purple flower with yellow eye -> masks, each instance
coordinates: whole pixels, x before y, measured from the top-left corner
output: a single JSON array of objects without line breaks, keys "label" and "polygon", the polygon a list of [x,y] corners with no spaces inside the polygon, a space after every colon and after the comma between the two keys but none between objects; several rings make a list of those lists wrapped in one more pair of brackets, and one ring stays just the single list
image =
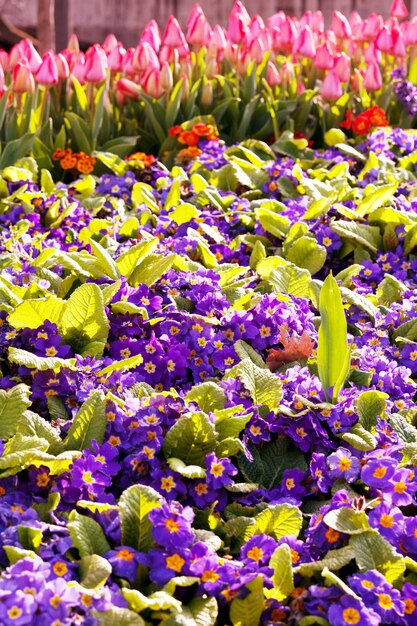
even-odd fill
[{"label": "purple flower with yellow eye", "polygon": [[149,519],[153,525],[152,532],[153,537],[157,543],[167,548],[185,548],[189,546],[194,539],[194,533],[191,526],[194,517],[194,513],[190,506],[183,508],[178,503],[164,504],[159,508],[153,509],[149,514]]},{"label": "purple flower with yellow eye", "polygon": [[190,550],[182,548],[173,548],[167,552],[160,549],[154,549],[145,554],[141,553],[138,554],[138,559],[140,563],[150,568],[149,575],[150,580],[156,584],[162,586],[166,584],[171,578],[182,575],[188,575],[190,571],[189,569],[190,559]]},{"label": "purple flower with yellow eye", "polygon": [[344,595],[339,602],[332,604],[329,609],[328,618],[331,626],[350,626],[354,625],[363,626],[379,626],[380,622],[380,617],[376,612],[366,606],[361,600],[350,595]]},{"label": "purple flower with yellow eye", "polygon": [[237,475],[237,470],[228,458],[218,458],[214,453],[210,453],[205,458],[205,462],[207,470],[207,476],[206,480],[209,487],[213,489],[217,489],[233,482],[231,476]]},{"label": "purple flower with yellow eye", "polygon": [[134,582],[136,576],[137,568],[139,562],[138,557],[138,553],[132,548],[128,546],[119,546],[118,548],[109,551],[101,555],[108,560],[112,567],[112,571],[113,575],[129,580],[130,582]]},{"label": "purple flower with yellow eye", "polygon": [[397,506],[408,506],[414,502],[414,495],[417,490],[417,484],[414,480],[414,471],[405,468],[397,470],[390,480],[388,480],[384,488],[384,495],[386,500]]},{"label": "purple flower with yellow eye", "polygon": [[371,526],[379,531],[381,535],[387,539],[392,543],[396,544],[398,538],[404,530],[404,525],[405,519],[403,514],[399,508],[391,506],[384,502],[382,502],[374,509],[369,514],[369,521]]},{"label": "purple flower with yellow eye", "polygon": [[344,478],[348,482],[353,482],[358,478],[360,470],[360,461],[355,457],[352,454],[349,450],[343,447],[339,447],[338,450],[327,458],[327,462],[329,469],[329,476],[334,479]]},{"label": "purple flower with yellow eye", "polygon": [[362,467],[361,476],[362,481],[367,485],[384,490],[387,481],[394,475],[397,465],[396,461],[389,458],[383,458],[381,459],[371,459]]}]

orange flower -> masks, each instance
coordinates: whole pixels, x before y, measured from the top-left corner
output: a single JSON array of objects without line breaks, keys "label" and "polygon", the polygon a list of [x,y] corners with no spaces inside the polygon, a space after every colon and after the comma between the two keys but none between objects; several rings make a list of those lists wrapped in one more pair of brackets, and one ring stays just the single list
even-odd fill
[{"label": "orange flower", "polygon": [[190,146],[187,148],[183,149],[179,151],[177,155],[177,159],[180,161],[190,160],[190,159],[198,157],[201,153],[202,152],[198,147],[194,146]]},{"label": "orange flower", "polygon": [[208,125],[200,123],[198,123],[193,126],[192,131],[194,132],[201,137],[206,136],[211,136],[216,134],[216,130],[214,126],[212,125]]},{"label": "orange flower", "polygon": [[364,112],[356,117],[353,121],[352,126],[352,131],[356,134],[364,134],[368,133],[371,127],[371,122],[366,112]]},{"label": "orange flower", "polygon": [[70,149],[66,150],[60,149],[62,148],[57,148],[53,154],[52,157],[53,160],[59,160],[66,156],[69,151],[70,154],[71,150]]},{"label": "orange flower", "polygon": [[135,160],[136,161],[140,161],[145,165],[143,166],[148,167],[151,165],[156,161],[156,157],[152,156],[154,155],[149,155],[143,152],[136,152],[126,157],[126,160],[131,161]]},{"label": "orange flower", "polygon": [[77,158],[72,154],[67,154],[60,162],[61,167],[65,170],[69,170],[75,168],[77,164]]},{"label": "orange flower", "polygon": [[189,146],[195,146],[197,145],[199,140],[199,136],[193,131],[182,131],[180,135],[178,137],[178,141],[183,144],[185,144]]},{"label": "orange flower", "polygon": [[388,123],[385,112],[383,109],[377,106],[374,106],[369,109],[366,112],[369,118],[370,122],[372,126],[380,127],[384,127],[388,125]]},{"label": "orange flower", "polygon": [[183,130],[180,125],[176,125],[172,127],[171,127],[168,132],[169,136],[174,137],[178,137],[183,131]]},{"label": "orange flower", "polygon": [[92,159],[88,157],[86,159],[85,157],[83,158],[78,159],[77,163],[76,168],[80,173],[84,174],[88,174],[92,172],[94,168],[94,163],[92,163]]}]

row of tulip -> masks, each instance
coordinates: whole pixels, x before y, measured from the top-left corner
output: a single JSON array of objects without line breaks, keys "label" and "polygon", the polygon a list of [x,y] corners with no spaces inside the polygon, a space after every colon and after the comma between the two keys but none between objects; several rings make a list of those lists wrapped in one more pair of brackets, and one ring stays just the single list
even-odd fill
[{"label": "row of tulip", "polygon": [[394,0],[388,21],[374,13],[365,21],[354,11],[349,18],[335,10],[330,30],[325,30],[322,12],[307,11],[299,20],[280,11],[264,22],[259,15],[250,16],[240,0],[235,0],[226,29],[217,24],[212,28],[198,3],[194,6],[187,21],[185,34],[174,16],[170,17],[163,34],[154,19],[145,27],[135,48],[125,49],[113,34],[108,35],[102,45],[94,44],[84,54],[75,35],[71,37],[67,48],[56,54],[49,50],[42,58],[29,40],[22,40],[8,52],[0,49],[0,137],[3,142],[10,142],[28,134],[25,146],[33,148],[42,165],[52,167],[50,156],[57,148],[70,148],[88,153],[97,148],[127,155],[138,139],[137,148],[163,156],[165,149],[163,145],[170,127],[200,115],[212,114],[224,140],[230,143],[250,136],[263,140],[276,139],[283,130],[300,131],[319,142],[328,128],[337,127],[352,107],[358,114],[374,103],[385,109],[390,123],[397,124],[402,109],[401,126],[412,126],[417,100],[417,18],[409,19],[403,0]]}]

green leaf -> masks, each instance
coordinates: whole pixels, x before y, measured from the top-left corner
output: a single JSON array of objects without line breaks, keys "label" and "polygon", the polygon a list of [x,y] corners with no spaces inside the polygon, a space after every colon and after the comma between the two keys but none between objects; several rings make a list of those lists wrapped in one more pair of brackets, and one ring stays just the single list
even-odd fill
[{"label": "green leaf", "polygon": [[374,530],[370,530],[358,535],[352,535],[349,541],[349,546],[353,549],[357,564],[361,572],[365,572],[372,569],[376,569],[385,576],[388,582],[395,584],[401,577],[405,569],[405,564],[404,559],[394,548],[391,544]]},{"label": "green leaf", "polygon": [[185,397],[186,403],[194,402],[198,405],[201,411],[208,413],[217,409],[223,409],[226,401],[226,395],[222,388],[217,385],[216,383],[208,381],[195,386],[189,391]]},{"label": "green leaf", "polygon": [[112,567],[108,560],[96,554],[91,554],[83,557],[80,562],[80,576],[81,574],[80,585],[89,589],[97,589],[103,586],[107,581],[112,572]]},{"label": "green leaf", "polygon": [[76,360],[75,358],[68,359],[64,359],[57,357],[42,357],[18,348],[9,347],[8,352],[8,358],[10,362],[32,369],[40,371],[52,370],[56,372],[63,368],[78,372],[78,368],[75,366]]},{"label": "green leaf", "polygon": [[280,504],[276,505],[270,505],[258,514],[255,518],[256,525],[255,534],[265,533],[275,538],[277,541],[283,537],[292,536],[298,537],[302,524],[302,515],[298,507],[287,504]]},{"label": "green leaf", "polygon": [[78,551],[81,557],[92,555],[101,555],[110,550],[110,546],[100,525],[93,519],[84,515],[79,514],[77,511],[73,510],[70,514],[67,526],[74,546]]},{"label": "green leaf", "polygon": [[348,545],[339,549],[330,550],[323,559],[307,563],[301,564],[294,569],[295,572],[300,574],[303,576],[312,577],[314,572],[322,572],[326,567],[331,570],[338,570],[349,564],[355,557],[355,553],[352,546]]},{"label": "green leaf", "polygon": [[402,441],[409,443],[417,442],[417,429],[405,419],[402,415],[396,414],[391,414],[390,419],[390,425],[393,429],[399,436]]},{"label": "green leaf", "polygon": [[301,268],[305,268],[313,275],[322,269],[326,260],[327,254],[326,248],[323,246],[318,244],[314,238],[307,236],[302,236],[292,243],[285,255],[285,257],[288,261]]},{"label": "green leaf", "polygon": [[86,283],[77,288],[70,297],[60,323],[63,339],[84,354],[88,354],[90,350],[97,354],[97,348],[94,344],[99,344],[98,352],[103,351],[107,339],[109,328],[109,322],[106,316],[104,308],[103,295],[98,285],[91,283]]},{"label": "green leaf", "polygon": [[183,202],[172,211],[170,212],[169,216],[176,224],[180,225],[189,222],[200,214],[197,208],[193,205],[187,202]]},{"label": "green leaf", "polygon": [[335,402],[348,374],[350,366],[350,350],[347,339],[347,325],[340,292],[334,277],[330,274],[324,282],[320,294],[320,302],[319,306],[321,318],[321,323],[318,334],[318,340],[317,359],[319,376],[327,398]]},{"label": "green leaf", "polygon": [[87,111],[88,106],[88,102],[85,90],[78,80],[77,80],[75,76],[71,75],[71,80],[77,99],[78,103],[80,107],[83,112]]},{"label": "green leaf", "polygon": [[246,358],[250,358],[253,363],[257,366],[263,369],[268,369],[266,364],[263,360],[260,354],[255,351],[249,344],[242,340],[237,340],[234,345],[234,348],[239,357],[243,360]]},{"label": "green leaf", "polygon": [[386,393],[375,390],[370,390],[361,393],[355,401],[355,407],[359,418],[359,422],[366,430],[371,432],[376,426],[376,421],[378,416],[380,417],[384,414],[386,406],[386,400],[390,397]]},{"label": "green leaf", "polygon": [[103,269],[104,274],[113,280],[118,280],[120,274],[117,266],[115,262],[105,248],[104,248],[97,242],[94,239],[90,238],[88,242],[92,250],[94,255],[98,260],[100,264]]},{"label": "green leaf", "polygon": [[139,354],[119,361],[117,361],[106,367],[98,371],[96,375],[101,377],[112,373],[118,371],[129,370],[138,366],[143,362],[143,358],[141,354]]},{"label": "green leaf", "polygon": [[0,390],[0,438],[4,440],[12,436],[16,431],[18,422],[21,417],[23,412],[30,406],[31,402],[29,398],[31,393],[30,388],[26,385],[21,383],[6,391],[4,390]]},{"label": "green leaf", "polygon": [[259,457],[263,467],[262,477],[259,481],[267,490],[277,486],[281,483],[283,476],[285,470],[290,469],[298,468],[305,472],[307,468],[304,454],[298,449],[293,446],[289,439],[284,437],[279,437],[267,443],[259,450]]},{"label": "green leaf", "polygon": [[182,605],[180,601],[165,591],[157,591],[148,596],[135,589],[122,588],[123,597],[129,602],[129,608],[139,613],[145,609],[149,609],[152,611],[171,611],[176,613],[181,612]]},{"label": "green leaf", "polygon": [[159,255],[150,254],[146,259],[144,259],[132,273],[129,281],[132,286],[136,287],[141,284],[147,285],[148,287],[152,285],[164,274],[171,268],[175,261],[177,254]]},{"label": "green leaf", "polygon": [[375,322],[375,318],[378,311],[377,307],[370,301],[367,297],[357,293],[345,287],[341,286],[340,291],[344,299],[350,304],[354,305],[364,312],[370,317],[373,322]]},{"label": "green leaf", "polygon": [[199,465],[204,468],[204,460],[206,455],[214,451],[218,441],[218,437],[213,424],[207,415],[201,412],[194,412],[181,416],[166,434],[163,446],[163,450],[164,454],[167,459],[172,457],[180,459],[187,465]]},{"label": "green leaf", "polygon": [[100,390],[94,390],[86,401],[82,404],[74,419],[64,443],[69,450],[83,450],[90,447],[93,440],[97,441],[99,445],[103,442],[104,435],[107,423],[106,419],[104,393]]},{"label": "green leaf", "polygon": [[402,338],[406,339],[410,341],[417,341],[417,319],[412,319],[405,322],[399,326],[393,331],[392,335],[392,339],[395,340]]},{"label": "green leaf", "polygon": [[14,564],[20,560],[24,558],[30,558],[37,559],[37,554],[33,551],[20,548],[13,546],[4,545],[3,548],[9,561],[10,565]]},{"label": "green leaf", "polygon": [[291,594],[295,588],[292,567],[291,551],[289,546],[284,543],[275,550],[271,557],[269,565],[274,571],[272,579],[274,585],[273,589],[267,591],[267,596],[281,602]]},{"label": "green leaf", "polygon": [[290,294],[296,297],[305,298],[310,298],[310,292],[311,276],[309,271],[305,269],[299,268],[293,264],[288,262],[284,267],[280,267],[272,271],[268,280],[275,292],[278,293]]},{"label": "green leaf", "polygon": [[23,436],[30,437],[36,437],[47,440],[49,444],[47,450],[50,454],[55,455],[59,454],[65,450],[64,445],[59,434],[58,430],[53,427],[49,422],[37,414],[30,411],[25,410],[18,421],[16,432]]},{"label": "green leaf", "polygon": [[236,405],[226,409],[214,411],[216,417],[215,426],[217,432],[218,432],[220,440],[228,438],[238,437],[240,433],[244,428],[252,416],[252,412],[242,414],[245,410],[243,405]]},{"label": "green leaf", "polygon": [[367,514],[363,511],[357,511],[353,509],[345,507],[335,510],[333,510],[326,514],[323,520],[329,527],[339,532],[351,535],[360,534],[369,530],[370,530]]},{"label": "green leaf", "polygon": [[0,170],[2,170],[8,166],[12,166],[17,161],[28,154],[32,150],[35,137],[34,133],[27,133],[24,135],[11,141],[8,141],[0,157]]},{"label": "green leaf", "polygon": [[91,611],[91,616],[98,620],[98,626],[145,626],[144,620],[137,614],[125,608],[114,607],[105,611],[99,611],[95,610]]},{"label": "green leaf", "polygon": [[264,609],[264,597],[263,576],[259,575],[244,587],[250,592],[243,598],[236,598],[231,602],[230,611],[230,619],[233,626],[254,626],[259,624],[262,613]]},{"label": "green leaf", "polygon": [[254,403],[261,406],[265,406],[268,412],[278,408],[282,395],[282,384],[279,378],[267,369],[256,366],[251,359],[247,357],[227,372],[225,378],[234,378],[239,377],[242,382],[249,392]]},{"label": "green leaf", "polygon": [[34,299],[25,300],[16,306],[14,310],[8,317],[8,321],[11,326],[17,329],[28,328],[35,329],[43,325],[46,320],[59,325],[65,308],[66,302],[60,298],[50,297]]},{"label": "green leaf", "polygon": [[382,241],[379,228],[377,227],[357,223],[340,220],[332,223],[331,226],[332,230],[343,238],[345,238],[374,253],[381,248]]},{"label": "green leaf", "polygon": [[351,427],[349,431],[341,435],[341,440],[342,439],[348,443],[356,449],[363,451],[369,451],[374,450],[377,446],[377,442],[374,436],[359,423],[357,423]]},{"label": "green leaf", "polygon": [[36,528],[24,525],[18,525],[18,536],[19,542],[24,549],[28,550],[32,550],[37,553],[42,541],[42,531],[40,528]]},{"label": "green leaf", "polygon": [[152,532],[152,525],[148,517],[149,512],[156,508],[160,508],[163,499],[160,494],[150,487],[143,485],[133,485],[124,491],[121,496],[119,502],[119,513],[122,537],[122,544],[130,546],[139,551],[146,552],[150,550],[153,544]]},{"label": "green leaf", "polygon": [[166,460],[168,461],[169,468],[178,473],[186,478],[192,479],[199,478],[205,478],[206,472],[201,466],[195,465],[187,465],[179,459],[173,457]]},{"label": "green leaf", "polygon": [[369,186],[365,190],[365,196],[357,205],[355,212],[359,217],[365,217],[373,211],[385,205],[391,201],[396,192],[398,187],[398,182],[393,184],[383,185],[374,190],[369,193],[367,193]]}]

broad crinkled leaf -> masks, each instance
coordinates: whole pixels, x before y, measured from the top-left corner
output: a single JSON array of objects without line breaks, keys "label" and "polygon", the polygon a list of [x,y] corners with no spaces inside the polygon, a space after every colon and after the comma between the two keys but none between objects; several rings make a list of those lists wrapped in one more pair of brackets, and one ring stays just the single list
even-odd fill
[{"label": "broad crinkled leaf", "polygon": [[93,519],[84,515],[79,514],[77,511],[73,510],[69,517],[69,521],[67,525],[74,547],[77,548],[81,557],[92,555],[102,555],[111,549],[100,525]]},{"label": "broad crinkled leaf", "polygon": [[398,553],[392,545],[375,530],[369,530],[361,534],[350,536],[349,545],[353,550],[357,564],[361,572],[365,572],[372,569],[376,569],[385,576],[388,582],[394,583],[400,579],[405,569],[404,557]]},{"label": "broad crinkled leaf", "polygon": [[112,567],[108,560],[102,557],[98,554],[91,554],[89,555],[83,556],[80,562],[80,585],[89,589],[97,589],[103,586],[107,581],[112,572]]},{"label": "broad crinkled leaf", "polygon": [[267,595],[280,602],[282,601],[290,595],[294,589],[294,581],[292,569],[292,564],[291,551],[289,545],[284,543],[277,548],[272,555],[269,565],[274,571],[272,578],[273,584],[273,589],[268,590]]},{"label": "broad crinkled leaf", "polygon": [[286,504],[280,504],[276,505],[270,505],[255,517],[256,525],[256,534],[263,533],[267,534],[273,537],[277,540],[287,536],[293,536],[298,537],[302,524],[302,515],[297,506]]},{"label": "broad crinkled leaf", "polygon": [[265,406],[268,411],[272,411],[278,408],[282,395],[282,384],[280,379],[267,369],[259,368],[248,356],[226,373],[226,378],[239,378],[250,393],[254,403],[261,406]]},{"label": "broad crinkled leaf", "polygon": [[0,439],[6,440],[16,432],[17,424],[23,413],[31,404],[30,397],[31,393],[30,388],[26,385],[21,383],[8,390],[0,390]]},{"label": "broad crinkled leaf", "polygon": [[75,371],[79,370],[78,369],[75,364],[77,360],[73,358],[69,359],[65,359],[57,357],[42,357],[22,349],[11,347],[8,350],[8,357],[10,362],[32,369],[40,371],[52,370],[57,371],[63,368],[66,368]]},{"label": "broad crinkled leaf", "polygon": [[196,412],[182,415],[166,434],[163,446],[163,451],[166,458],[174,457],[179,459],[187,465],[199,465],[204,467],[204,460],[206,455],[214,451],[218,441],[218,437],[213,424],[207,415],[201,412]]},{"label": "broad crinkled leaf", "polygon": [[263,611],[265,602],[264,596],[263,575],[259,575],[245,586],[249,593],[242,598],[236,598],[232,600],[230,607],[230,619],[233,626],[254,626],[259,624],[260,618]]},{"label": "broad crinkled leaf", "polygon": [[65,442],[67,449],[72,450],[82,450],[91,446],[91,441],[96,440],[100,446],[103,440],[107,422],[106,421],[104,393],[100,390],[96,390],[91,393],[89,398],[83,403],[76,415],[66,437]]},{"label": "broad crinkled leaf", "polygon": [[185,397],[186,402],[195,402],[199,407],[201,411],[208,413],[217,409],[223,409],[226,401],[226,395],[222,388],[214,382],[208,381],[195,386],[189,391]]},{"label": "broad crinkled leaf", "polygon": [[131,247],[120,255],[116,262],[119,272],[129,280],[130,277],[135,268],[149,255],[155,251],[160,241],[155,237],[151,239],[143,241],[136,245]]},{"label": "broad crinkled leaf", "polygon": [[14,310],[8,317],[9,324],[16,329],[29,328],[35,329],[43,325],[46,320],[59,325],[65,309],[66,303],[64,300],[54,297],[45,297],[47,298],[31,299],[25,300],[16,306]]},{"label": "broad crinkled leaf", "polygon": [[96,343],[102,346],[103,351],[106,342],[109,330],[109,322],[105,313],[102,293],[99,287],[93,283],[86,283],[77,288],[72,294],[69,299],[60,323],[60,327],[62,332],[63,340],[71,344],[76,351],[88,353],[88,346]]},{"label": "broad crinkled leaf", "polygon": [[141,485],[133,485],[124,491],[121,496],[119,502],[119,510],[122,538],[122,544],[130,546],[139,551],[146,552],[150,550],[153,544],[152,532],[152,526],[148,516],[149,512],[155,508],[160,508],[163,499],[161,495],[149,486]]}]

